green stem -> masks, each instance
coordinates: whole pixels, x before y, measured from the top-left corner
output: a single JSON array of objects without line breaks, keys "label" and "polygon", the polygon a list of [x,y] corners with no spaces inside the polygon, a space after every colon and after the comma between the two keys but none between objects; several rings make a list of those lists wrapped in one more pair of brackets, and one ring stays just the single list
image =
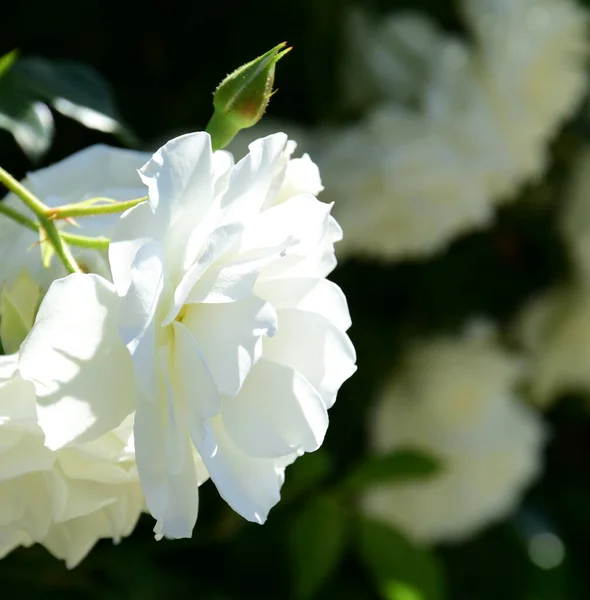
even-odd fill
[{"label": "green stem", "polygon": [[21,199],[25,204],[38,218],[40,227],[43,230],[53,246],[56,254],[70,273],[81,272],[68,246],[63,239],[54,223],[47,216],[48,207],[0,166],[0,182],[4,184],[7,188]]},{"label": "green stem", "polygon": [[0,213],[4,215],[28,229],[32,231],[39,232],[39,225],[34,221],[30,219],[21,213],[12,208],[8,206],[3,202],[0,202]]},{"label": "green stem", "polygon": [[19,197],[40,220],[45,217],[48,207],[43,203],[11,175],[0,166],[0,181],[7,188]]},{"label": "green stem", "polygon": [[146,201],[148,197],[146,196],[141,198],[118,202],[113,202],[106,198],[97,198],[92,201],[110,201],[109,204],[90,206],[85,205],[88,201],[77,204],[64,205],[54,208],[47,208],[46,215],[51,219],[63,219],[73,217],[93,216],[97,215],[121,213]]},{"label": "green stem", "polygon": [[105,237],[98,237],[94,238],[71,233],[61,232],[61,236],[64,241],[73,246],[81,247],[89,249],[102,250],[107,251],[110,243],[110,239]]},{"label": "green stem", "polygon": [[[49,220],[42,222],[41,228],[45,233],[53,246],[56,253],[62,261],[67,270],[71,273],[81,273],[83,272],[77,263],[68,245],[54,224]],[[45,227],[49,223],[52,227]]]},{"label": "green stem", "polygon": [[[109,238],[101,237],[94,238],[65,232],[60,232],[60,236],[68,245],[91,249],[102,250],[107,250],[110,242]],[[42,227],[36,222],[30,219],[18,211],[0,202],[0,213],[13,220],[24,227],[34,232],[39,233]]]}]

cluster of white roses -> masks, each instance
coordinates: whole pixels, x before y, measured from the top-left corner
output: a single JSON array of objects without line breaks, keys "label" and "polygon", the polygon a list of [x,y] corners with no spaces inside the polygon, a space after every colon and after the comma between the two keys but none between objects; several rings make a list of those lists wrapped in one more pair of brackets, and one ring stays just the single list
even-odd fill
[{"label": "cluster of white roses", "polygon": [[[0,558],[17,546],[40,543],[71,567],[78,563],[100,537],[116,540],[131,533],[142,511],[154,515],[156,537],[190,537],[198,514],[198,487],[210,477],[224,500],[247,520],[262,523],[278,500],[287,465],[321,445],[339,386],[355,371],[355,352],[346,334],[351,321],[342,291],[326,278],[336,264],[334,245],[343,235],[328,205],[315,197],[323,189],[318,169],[308,156],[291,159],[295,146],[284,134],[269,135],[235,151],[239,162],[227,151],[212,152],[209,135],[198,132],[173,139],[153,155],[94,145],[54,166],[29,174],[22,184],[52,208],[99,197],[120,201],[148,198],[123,214],[107,214],[58,223],[62,231],[109,238],[108,251],[71,247],[84,273],[68,274],[55,256],[47,268],[37,245],[38,235],[0,216],[0,409]],[[445,34],[421,16],[408,13],[392,17],[375,27],[361,13],[351,16],[352,52],[347,68],[349,99],[359,107],[379,99],[358,124],[330,133],[299,132],[318,153],[325,182],[346,235],[340,252],[392,259],[427,255],[442,249],[456,236],[490,222],[498,205],[510,199],[524,182],[543,173],[550,137],[578,103],[585,88],[586,15],[573,0],[464,0],[462,6],[473,44]],[[572,280],[526,306],[516,328],[523,354],[508,353],[491,329],[472,323],[462,335],[422,340],[409,350],[379,397],[370,429],[377,454],[412,446],[441,458],[442,471],[423,481],[380,485],[364,493],[364,511],[389,521],[421,543],[460,540],[507,514],[539,471],[546,433],[540,416],[521,401],[525,389],[538,404],[547,405],[565,390],[590,390],[589,181],[590,154],[581,159],[561,225],[575,267]],[[9,193],[2,204],[29,216],[20,199]]]},{"label": "cluster of white roses", "polygon": [[[338,249],[340,256],[363,255],[390,260],[426,256],[444,249],[454,237],[491,223],[497,206],[511,198],[523,183],[542,174],[545,167],[548,143],[560,124],[569,116],[581,99],[586,87],[587,13],[573,0],[463,0],[461,5],[473,44],[444,32],[420,14],[401,13],[372,24],[362,13],[351,18],[351,60],[344,64],[345,85],[352,93],[351,100],[364,109],[372,101],[359,123],[332,133],[319,145],[323,147],[318,159],[327,191],[326,198],[336,200],[335,214],[347,235]],[[363,198],[363,211],[358,211],[358,198]]]},{"label": "cluster of white roses", "polygon": [[[454,237],[491,222],[497,206],[511,199],[524,182],[543,174],[550,139],[579,103],[586,88],[587,16],[575,0],[462,0],[461,8],[473,40],[469,43],[442,31],[420,13],[398,13],[374,23],[363,13],[353,13],[349,21],[349,56],[343,65],[344,88],[350,105],[365,113],[357,124],[316,137],[314,147],[327,189],[324,197],[335,200],[335,213],[345,232],[345,241],[338,248],[341,257],[362,255],[389,260],[425,256],[444,249]],[[584,383],[590,391],[590,346],[585,335],[590,327],[590,295],[582,285],[575,292],[561,291],[527,309],[525,342],[519,355],[505,350],[495,334],[469,323],[463,335],[422,340],[409,350],[379,396],[369,431],[376,454],[413,446],[441,458],[441,472],[421,482],[382,484],[364,494],[363,509],[393,524],[418,541],[425,543],[462,540],[509,513],[540,470],[546,433],[539,415],[524,404],[523,389],[529,387],[533,398],[543,402],[566,382]],[[567,221],[577,235],[570,235],[581,270],[587,260],[587,198],[582,198],[588,187],[584,181]]]},{"label": "cluster of white roses", "polygon": [[[281,133],[253,142],[247,155],[236,164],[228,151],[212,152],[209,134],[196,132],[171,140],[152,156],[98,145],[27,177],[24,184],[51,208],[99,197],[125,201],[148,195],[146,201],[121,214],[77,218],[77,224],[60,221],[60,226],[85,235],[110,237],[108,252],[71,249],[84,272],[67,275],[54,256],[50,270],[43,267],[35,234],[0,216],[0,335],[6,355],[0,358],[0,557],[18,546],[38,542],[73,567],[100,537],[117,539],[131,532],[142,510],[154,515],[156,537],[190,537],[198,514],[198,486],[210,478],[229,505],[246,519],[262,523],[279,498],[286,465],[321,446],[339,386],[355,371],[355,352],[345,332],[351,324],[342,290],[325,278],[335,266],[334,243],[342,237],[340,227],[330,215],[331,206],[315,199],[322,188],[317,167],[308,158],[290,159],[295,146]],[[2,202],[26,215],[28,210],[11,193]]]},{"label": "cluster of white roses", "polygon": [[[426,256],[445,248],[456,236],[490,223],[498,206],[512,198],[524,182],[543,174],[550,139],[579,103],[586,88],[587,14],[574,0],[463,0],[461,5],[472,44],[444,32],[420,14],[400,13],[374,24],[362,12],[350,15],[350,57],[342,66],[349,103],[365,113],[358,123],[318,140],[319,160],[327,190],[325,197],[336,201],[335,213],[346,233],[340,256],[362,255],[389,260]],[[472,323],[461,336],[420,340],[404,357],[380,395],[369,431],[376,454],[409,447],[428,451],[442,460],[441,472],[420,482],[382,484],[364,494],[363,509],[397,526],[417,541],[428,543],[462,540],[511,511],[540,469],[546,432],[539,415],[524,403],[528,397],[545,406],[564,390],[590,390],[590,305],[588,249],[590,227],[588,159],[582,158],[568,201],[562,227],[574,262],[574,280],[526,306],[518,323],[519,354],[507,351],[492,332],[474,331]],[[363,198],[362,211],[354,198]]]},{"label": "cluster of white roses", "polygon": [[[336,250],[344,258],[357,255],[390,260],[427,256],[444,249],[456,236],[491,223],[497,207],[512,199],[524,183],[542,175],[548,160],[548,145],[561,124],[572,114],[587,89],[586,59],[588,55],[587,13],[575,0],[461,0],[462,11],[471,39],[469,43],[440,29],[422,14],[403,12],[375,22],[359,11],[349,16],[348,58],[343,63],[344,94],[352,107],[363,115],[358,123],[338,130],[300,132],[288,125],[318,159],[326,189],[322,198],[334,200],[334,211],[346,234]],[[581,159],[566,208],[562,226],[574,265],[573,281],[526,306],[516,328],[519,353],[508,352],[494,334],[471,331],[451,338],[426,339],[409,352],[382,392],[369,430],[376,454],[410,446],[430,452],[442,460],[442,471],[433,478],[409,485],[397,483],[367,491],[363,509],[398,526],[418,541],[429,543],[462,539],[508,514],[540,469],[545,436],[541,417],[523,403],[529,398],[544,406],[566,390],[590,391],[590,251],[590,213],[588,204],[590,160],[589,154]]]}]

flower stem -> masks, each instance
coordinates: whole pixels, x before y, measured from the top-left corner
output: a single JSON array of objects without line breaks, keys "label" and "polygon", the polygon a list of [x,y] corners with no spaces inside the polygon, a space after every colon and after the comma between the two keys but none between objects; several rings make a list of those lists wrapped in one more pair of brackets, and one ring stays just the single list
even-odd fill
[{"label": "flower stem", "polygon": [[[71,233],[64,232],[60,232],[60,236],[68,245],[91,249],[102,250],[107,250],[110,242],[109,238],[103,237],[89,237]],[[18,211],[0,202],[0,213],[21,225],[27,229],[39,233],[42,228],[38,223],[30,219]]]},{"label": "flower stem", "polygon": [[0,166],[0,181],[7,188],[21,199],[40,220],[45,217],[45,213],[48,207],[43,203],[11,175]]},{"label": "flower stem", "polygon": [[[46,236],[50,241],[56,253],[59,257],[66,268],[71,273],[79,273],[83,272],[80,268],[71,252],[71,251],[63,236],[49,219],[41,223],[40,230],[45,232]],[[47,227],[47,223],[52,226]]]},{"label": "flower stem", "polygon": [[[96,198],[76,204],[63,205],[55,208],[47,208],[46,215],[51,219],[63,219],[73,217],[93,216],[107,214],[121,213],[142,203],[147,200],[147,196],[122,202],[113,201],[107,198]],[[108,202],[107,204],[95,205],[91,205],[90,203],[99,201]]]},{"label": "flower stem", "polygon": [[105,237],[89,237],[65,232],[61,232],[62,239],[70,245],[89,249],[102,250],[108,250],[110,239]]},{"label": "flower stem", "polygon": [[30,219],[21,213],[12,208],[8,206],[3,202],[0,202],[0,214],[4,214],[4,215],[28,229],[32,231],[39,232],[39,225],[34,221]]},{"label": "flower stem", "polygon": [[0,166],[0,182],[4,184],[7,188],[21,199],[25,204],[37,217],[39,221],[40,230],[44,231],[54,249],[56,254],[70,273],[81,272],[68,246],[62,237],[52,220],[48,218],[47,213],[48,207],[6,171]]}]

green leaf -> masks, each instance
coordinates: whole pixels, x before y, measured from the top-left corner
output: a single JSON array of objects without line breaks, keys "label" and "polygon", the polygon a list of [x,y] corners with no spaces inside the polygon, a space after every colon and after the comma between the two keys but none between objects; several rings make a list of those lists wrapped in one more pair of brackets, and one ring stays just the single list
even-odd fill
[{"label": "green leaf", "polygon": [[372,577],[383,600],[441,600],[445,597],[443,572],[434,554],[424,549],[415,546],[399,533],[385,525],[375,521],[364,519],[359,524],[358,550],[360,558]]},{"label": "green leaf", "polygon": [[18,351],[22,342],[32,328],[39,303],[41,299],[41,293],[39,287],[31,278],[25,270],[17,279],[9,285],[4,286],[0,295],[0,312],[2,316],[0,320],[0,337],[4,350],[10,354]]},{"label": "green leaf", "polygon": [[389,600],[421,600],[423,597],[422,593],[416,589],[416,587],[407,585],[407,584],[396,581],[391,581],[385,588],[385,597]]},{"label": "green leaf", "polygon": [[350,487],[361,488],[381,483],[404,482],[427,478],[439,472],[441,468],[439,461],[432,456],[420,451],[408,449],[403,449],[381,456],[370,456],[354,468],[345,480],[345,484]]},{"label": "green leaf", "polygon": [[27,57],[18,61],[14,66],[12,72],[20,88],[24,89],[47,101],[59,112],[81,123],[87,127],[116,135],[131,145],[135,145],[137,141],[134,134],[123,124],[117,110],[110,87],[100,74],[90,67],[74,61],[52,61],[38,57]]},{"label": "green leaf", "polygon": [[12,134],[18,144],[31,160],[36,161],[47,151],[51,144],[54,134],[54,122],[49,108],[42,102],[36,100],[29,94],[17,88],[14,84],[12,71],[0,80],[0,128],[7,130]]},{"label": "green leaf", "polygon": [[327,580],[337,567],[344,550],[346,530],[346,516],[341,506],[335,499],[327,497],[320,497],[307,506],[292,523],[289,539],[291,573],[295,598],[299,600],[306,600],[313,597],[323,583]]},{"label": "green leaf", "polygon": [[18,351],[22,342],[30,331],[30,324],[26,323],[24,318],[20,313],[17,307],[3,293],[0,303],[2,310],[2,316],[0,320],[0,338],[7,354],[11,354]]},{"label": "green leaf", "polygon": [[5,54],[0,57],[0,77],[7,73],[13,65],[16,59],[18,54],[18,50],[13,50]]}]

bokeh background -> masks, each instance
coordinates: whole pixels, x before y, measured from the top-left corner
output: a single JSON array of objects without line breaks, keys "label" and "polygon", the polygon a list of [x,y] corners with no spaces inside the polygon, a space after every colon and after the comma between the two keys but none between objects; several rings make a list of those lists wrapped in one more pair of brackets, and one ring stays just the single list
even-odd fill
[{"label": "bokeh background", "polygon": [[[288,469],[282,500],[263,527],[246,522],[224,505],[210,483],[201,488],[200,515],[192,540],[154,542],[151,517],[143,517],[133,535],[116,546],[103,539],[72,572],[40,547],[16,550],[0,562],[0,585],[3,595],[28,597],[157,599],[174,596],[213,600],[269,599],[412,600],[554,600],[587,598],[590,593],[590,406],[584,386],[557,393],[540,417],[550,433],[541,455],[542,472],[519,496],[513,511],[502,519],[486,523],[458,543],[418,544],[393,525],[369,520],[358,507],[363,485],[348,485],[353,470],[364,471],[367,482],[394,480],[401,486],[408,480],[438,476],[426,456],[406,454],[391,463],[388,473],[371,474],[371,411],[408,345],[425,336],[455,335],[474,314],[495,322],[510,346],[513,321],[530,300],[570,277],[572,269],[559,224],[573,172],[590,136],[590,114],[584,96],[563,122],[557,124],[547,145],[549,157],[541,177],[523,183],[496,215],[491,225],[450,238],[444,249],[424,257],[396,257],[395,261],[353,254],[343,257],[332,277],[347,294],[354,325],[349,333],[358,351],[358,372],[344,385],[330,416],[332,422],[323,448]],[[351,9],[363,9],[378,22],[388,14],[413,9],[448,33],[471,39],[457,2],[438,0],[298,0],[294,2],[203,2],[180,0],[172,3],[101,0],[20,1],[3,3],[0,20],[0,55],[18,47],[21,59],[41,58],[49,62],[29,64],[29,86],[22,96],[0,79],[0,111],[27,121],[14,107],[62,95],[109,115],[113,134],[89,127],[53,108],[54,133],[46,121],[31,125],[34,139],[24,151],[9,130],[0,131],[0,164],[16,176],[57,161],[93,143],[104,143],[153,150],[176,134],[203,129],[211,115],[213,90],[226,73],[286,39],[295,50],[280,62],[268,118],[285,121],[312,137],[317,130],[324,137],[361,119],[366,108],[346,101],[341,79],[352,47],[346,24]],[[74,60],[83,71],[44,71],[38,65],[61,65]],[[550,540],[550,560],[539,559],[535,548],[541,539]],[[369,210],[362,197],[357,198],[358,211]]]}]

